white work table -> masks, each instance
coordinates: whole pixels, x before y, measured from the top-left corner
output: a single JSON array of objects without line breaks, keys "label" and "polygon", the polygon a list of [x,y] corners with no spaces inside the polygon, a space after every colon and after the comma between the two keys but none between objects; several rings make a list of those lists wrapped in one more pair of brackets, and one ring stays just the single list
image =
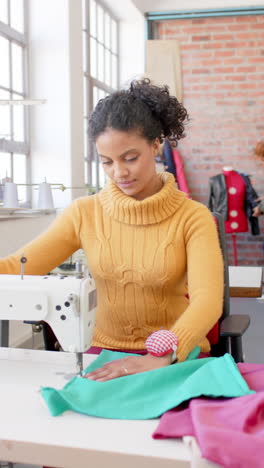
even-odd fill
[{"label": "white work table", "polygon": [[[0,460],[63,468],[113,468],[136,468],[178,468],[197,467],[201,468],[217,466],[201,458],[193,438],[186,441],[172,439],[168,440],[154,440],[151,436],[158,424],[158,419],[141,421],[114,420],[91,417],[69,411],[58,417],[51,416],[39,390],[41,386],[52,386],[58,388],[62,388],[76,371],[75,364],[75,355],[70,353],[15,349],[11,348],[0,348],[0,413],[1,417],[0,432]],[[84,355],[84,362],[85,368],[96,356]]]},{"label": "white work table", "polygon": [[230,297],[261,297],[262,293],[262,289],[263,271],[262,267],[248,266],[229,266],[229,275]]}]

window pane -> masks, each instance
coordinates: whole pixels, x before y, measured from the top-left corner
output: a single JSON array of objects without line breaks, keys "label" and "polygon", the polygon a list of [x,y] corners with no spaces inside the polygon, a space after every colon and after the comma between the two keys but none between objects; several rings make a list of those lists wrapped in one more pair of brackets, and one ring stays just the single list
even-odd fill
[{"label": "window pane", "polygon": [[97,78],[97,45],[96,41],[92,38],[90,40],[90,71],[92,77]]},{"label": "window pane", "polygon": [[[13,157],[13,179],[14,183],[19,184],[25,184],[26,182],[26,155],[20,154],[14,154]],[[23,203],[25,202],[27,198],[27,194],[26,187],[24,186],[18,186],[18,195],[19,203]]]},{"label": "window pane", "polygon": [[99,100],[104,98],[106,95],[105,91],[101,89],[99,89],[98,92],[98,98]]},{"label": "window pane", "polygon": [[23,52],[22,47],[14,43],[12,43],[12,69],[13,77],[12,75],[13,80],[12,87],[15,90],[19,92],[23,92],[23,64],[22,60],[23,56]]},{"label": "window pane", "polygon": [[88,110],[88,106],[87,89],[87,79],[86,76],[83,80],[83,95],[84,111],[84,115],[87,116],[89,111]]},{"label": "window pane", "polygon": [[97,6],[97,37],[99,41],[103,43],[104,39],[104,12],[102,8],[98,5]]},{"label": "window pane", "polygon": [[95,37],[96,37],[96,5],[94,0],[90,0],[90,34]]},{"label": "window pane", "polygon": [[88,119],[86,118],[84,118],[84,157],[87,157],[87,135]]},{"label": "window pane", "polygon": [[104,42],[106,47],[110,48],[111,47],[111,43],[110,26],[110,17],[106,12],[105,14],[105,35]]},{"label": "window pane", "polygon": [[104,81],[104,48],[102,45],[98,44],[98,79],[102,81]]},{"label": "window pane", "polygon": [[94,109],[98,101],[98,89],[97,87],[93,87],[93,107]]},{"label": "window pane", "polygon": [[110,53],[106,48],[105,53],[105,83],[110,86],[111,84],[111,55]]},{"label": "window pane", "polygon": [[0,178],[1,180],[5,178],[6,177],[11,177],[11,155],[8,153],[1,153],[0,151]]},{"label": "window pane", "polygon": [[[24,106],[19,104],[13,106],[13,137],[15,141],[24,141],[25,136],[24,135]],[[17,95],[13,95],[13,99],[18,100],[18,99],[22,99],[21,96]]]},{"label": "window pane", "polygon": [[112,35],[111,40],[111,48],[113,52],[117,53],[117,25],[116,21],[112,20],[111,23],[111,31]]},{"label": "window pane", "polygon": [[83,38],[83,47],[82,51],[83,55],[83,69],[85,73],[87,70],[87,35],[84,31],[82,36]]},{"label": "window pane", "polygon": [[[10,121],[10,106],[8,105],[0,105],[0,138],[6,138],[4,139],[10,140],[11,136]],[[7,91],[0,90],[0,99],[2,99],[6,100],[10,99],[10,95]],[[0,176],[1,178],[1,174],[0,172]]]},{"label": "window pane", "polygon": [[1,35],[0,38],[0,55],[1,59],[0,74],[0,87],[1,85],[8,88],[9,88],[10,84],[9,62],[9,41],[3,37]]},{"label": "window pane", "polygon": [[114,55],[112,55],[112,86],[113,88],[117,88],[117,57]]},{"label": "window pane", "polygon": [[85,168],[84,176],[85,178],[85,184],[88,184],[88,164],[86,160],[85,162],[85,166],[84,164]]},{"label": "window pane", "polygon": [[7,24],[8,22],[8,15],[7,0],[0,0],[0,21],[1,21]]},{"label": "window pane", "polygon": [[24,10],[23,11],[24,4],[23,6],[24,1],[22,0],[10,0],[10,19],[11,17],[10,23],[11,27],[17,30],[22,33],[24,32],[24,16],[23,18]]}]

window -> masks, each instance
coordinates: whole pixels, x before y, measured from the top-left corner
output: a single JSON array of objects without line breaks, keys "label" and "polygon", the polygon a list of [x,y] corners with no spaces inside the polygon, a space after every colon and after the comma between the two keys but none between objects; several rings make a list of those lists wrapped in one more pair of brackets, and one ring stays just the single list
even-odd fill
[{"label": "window", "polygon": [[84,121],[85,143],[85,175],[86,183],[98,190],[104,185],[105,181],[104,174],[98,161],[95,149],[89,140],[87,133],[88,119],[97,102],[118,88],[119,70],[118,37],[118,29],[119,25],[117,20],[109,10],[98,0],[83,0],[83,47],[84,55],[83,59],[84,77],[84,106],[85,112]]},{"label": "window", "polygon": [[[27,128],[28,116],[28,111],[27,107],[15,102],[20,100],[25,99],[27,90],[27,76],[26,72],[27,54],[27,42],[25,30],[25,21],[26,13],[25,0],[1,0],[0,15],[0,55],[1,59],[0,76],[0,182],[7,177],[12,179],[16,184],[26,184],[27,182],[29,151]],[[18,194],[20,203],[25,205],[28,199],[26,185],[18,185]],[[15,101],[11,105],[10,100]]]}]

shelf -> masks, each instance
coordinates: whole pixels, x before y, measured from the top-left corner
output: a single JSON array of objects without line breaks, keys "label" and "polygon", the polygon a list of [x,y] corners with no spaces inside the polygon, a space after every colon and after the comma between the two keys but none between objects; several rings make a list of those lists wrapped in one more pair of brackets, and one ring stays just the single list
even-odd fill
[{"label": "shelf", "polygon": [[51,214],[56,212],[56,209],[33,209],[20,207],[18,208],[12,208],[0,207],[0,218],[6,218],[11,219],[9,218],[25,217],[29,217],[37,215],[46,215]]}]

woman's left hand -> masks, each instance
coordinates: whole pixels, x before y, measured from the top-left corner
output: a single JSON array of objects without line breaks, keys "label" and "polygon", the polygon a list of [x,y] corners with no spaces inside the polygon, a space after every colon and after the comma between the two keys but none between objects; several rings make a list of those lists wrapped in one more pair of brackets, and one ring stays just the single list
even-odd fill
[{"label": "woman's left hand", "polygon": [[100,368],[83,376],[88,379],[97,381],[102,382],[120,377],[123,377],[128,375],[140,373],[170,365],[171,361],[171,353],[161,357],[152,356],[151,354],[146,354],[148,355],[130,356],[113,361],[105,364]]}]

